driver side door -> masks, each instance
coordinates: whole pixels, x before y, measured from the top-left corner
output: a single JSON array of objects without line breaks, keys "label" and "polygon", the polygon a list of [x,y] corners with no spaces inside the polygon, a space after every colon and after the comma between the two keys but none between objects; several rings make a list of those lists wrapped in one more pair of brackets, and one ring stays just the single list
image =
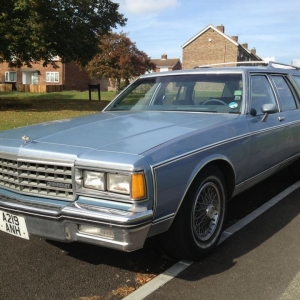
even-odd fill
[{"label": "driver side door", "polygon": [[[257,74],[251,76],[250,105],[249,109],[248,122],[250,134],[250,156],[248,172],[248,178],[265,177],[276,171],[280,163],[286,159],[286,148],[288,144],[289,128],[285,116],[286,112],[280,112],[277,99],[269,77],[267,74]],[[266,118],[264,118],[264,114],[261,109],[264,104],[274,104],[279,108],[277,113],[268,114]]]}]

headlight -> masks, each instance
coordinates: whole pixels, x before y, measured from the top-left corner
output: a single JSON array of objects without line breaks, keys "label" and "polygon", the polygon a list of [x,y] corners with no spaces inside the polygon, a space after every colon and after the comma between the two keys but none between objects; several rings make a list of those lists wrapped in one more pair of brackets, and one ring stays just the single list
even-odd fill
[{"label": "headlight", "polygon": [[107,187],[108,191],[125,194],[130,194],[130,190],[131,176],[127,175],[113,174],[108,174],[108,185]]},{"label": "headlight", "polygon": [[139,173],[127,175],[117,174],[110,174],[109,172],[107,182],[108,180],[107,187],[108,191],[118,193],[126,194],[131,195],[131,199],[137,200],[142,199],[146,197],[146,191],[144,175],[143,173]]},{"label": "headlight", "polygon": [[[141,200],[146,198],[146,186],[144,173],[135,173],[131,174],[121,173],[114,173],[93,171],[76,169],[75,173],[77,189],[87,189],[110,192],[110,193],[126,195],[133,200]],[[88,193],[88,190],[83,190],[87,193]]]},{"label": "headlight", "polygon": [[104,190],[105,188],[105,178],[104,173],[99,172],[85,171],[84,172],[83,181],[83,185],[84,187],[99,190]]}]

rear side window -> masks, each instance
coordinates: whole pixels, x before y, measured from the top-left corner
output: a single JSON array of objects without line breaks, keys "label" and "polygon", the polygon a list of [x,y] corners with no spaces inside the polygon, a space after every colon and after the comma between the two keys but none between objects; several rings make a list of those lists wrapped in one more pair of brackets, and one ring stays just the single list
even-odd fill
[{"label": "rear side window", "polygon": [[295,99],[292,92],[289,84],[288,83],[286,78],[282,76],[274,75],[271,76],[276,86],[278,93],[280,97],[282,108],[283,111],[292,110],[296,109],[297,105],[296,107]]},{"label": "rear side window", "polygon": [[294,79],[299,89],[300,89],[300,77],[298,76],[293,76]]}]

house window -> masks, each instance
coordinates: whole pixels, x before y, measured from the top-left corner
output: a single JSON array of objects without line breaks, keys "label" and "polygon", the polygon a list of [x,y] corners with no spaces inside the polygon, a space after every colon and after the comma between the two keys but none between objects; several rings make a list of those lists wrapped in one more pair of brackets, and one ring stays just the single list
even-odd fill
[{"label": "house window", "polygon": [[160,72],[163,72],[168,71],[168,67],[161,67],[160,70]]},{"label": "house window", "polygon": [[38,84],[38,72],[33,72],[32,77],[32,84]]},{"label": "house window", "polygon": [[59,56],[54,56],[50,59],[53,61],[59,61]]},{"label": "house window", "polygon": [[5,81],[8,82],[16,82],[17,80],[17,72],[12,71],[9,71],[5,72]]},{"label": "house window", "polygon": [[46,82],[53,82],[58,83],[59,81],[59,72],[46,72]]}]

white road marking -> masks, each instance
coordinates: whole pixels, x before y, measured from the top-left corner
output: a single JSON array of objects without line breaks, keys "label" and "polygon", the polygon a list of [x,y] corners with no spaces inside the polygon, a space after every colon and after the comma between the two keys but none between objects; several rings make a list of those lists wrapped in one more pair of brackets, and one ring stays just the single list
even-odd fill
[{"label": "white road marking", "polygon": [[[129,295],[122,300],[141,300],[148,296],[155,291],[171,280],[180,273],[194,263],[191,261],[186,261],[182,260],[175,264],[167,270],[139,288],[135,291]],[[233,234],[248,224],[256,218],[272,207],[291,193],[300,187],[300,180],[282,192],[242,219],[230,227],[225,230],[222,234],[218,245],[220,244]],[[290,291],[290,289],[293,289],[297,286],[299,289],[300,273],[299,273],[292,282],[286,292],[287,295]],[[283,298],[280,300],[287,300],[291,298]]]},{"label": "white road marking", "polygon": [[220,244],[229,237],[236,232],[241,229],[252,221],[259,216],[276,204],[298,188],[300,187],[300,181],[299,181],[294,184],[276,196],[248,215],[244,218],[240,220],[236,223],[230,227],[228,228],[223,232],[219,241],[219,245]]},{"label": "white road marking", "polygon": [[299,272],[290,283],[288,287],[279,299],[280,300],[290,300],[299,299],[300,283],[300,272]]}]

